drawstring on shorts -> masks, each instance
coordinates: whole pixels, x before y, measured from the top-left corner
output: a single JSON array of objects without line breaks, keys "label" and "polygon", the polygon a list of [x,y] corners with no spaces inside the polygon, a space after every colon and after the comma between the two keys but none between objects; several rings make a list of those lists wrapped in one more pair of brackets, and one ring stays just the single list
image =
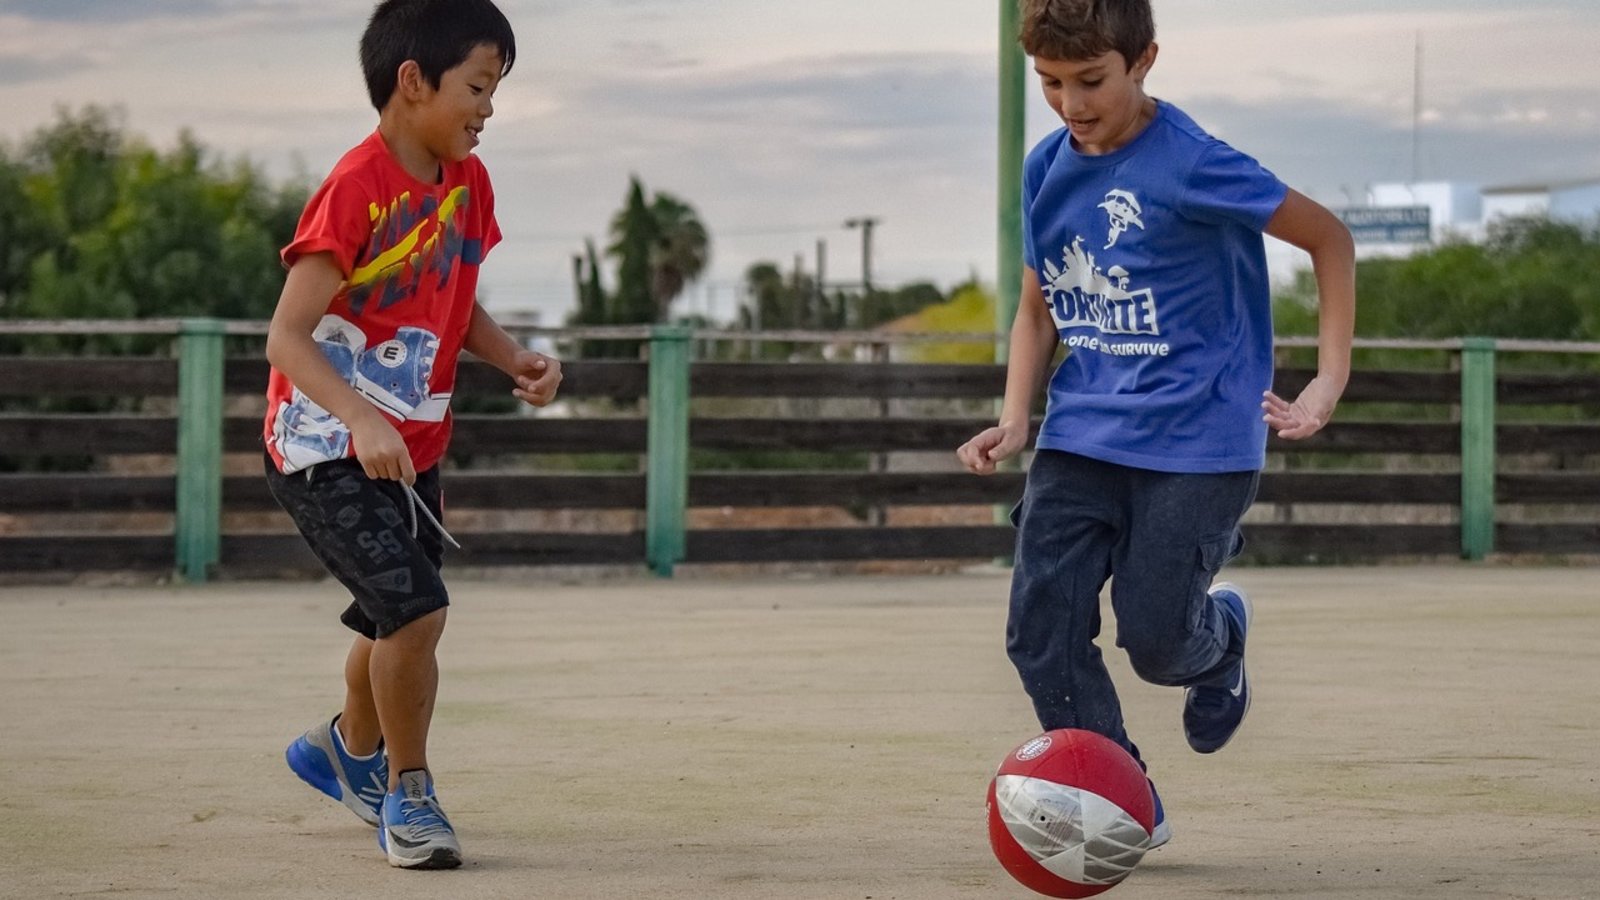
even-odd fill
[{"label": "drawstring on shorts", "polygon": [[[447,541],[457,549],[461,549],[459,542],[447,531],[439,520],[435,518],[413,486],[402,481],[400,483],[408,498],[408,513],[410,521],[410,533],[413,538],[418,537],[418,519],[417,512],[420,511],[430,525]],[[309,483],[312,479],[316,464],[304,468],[305,478]]]},{"label": "drawstring on shorts", "polygon": [[461,549],[461,545],[453,537],[427,507],[412,485],[400,482],[409,499],[409,510],[411,525],[410,533],[415,538],[418,533],[418,523],[417,512],[420,511],[430,525],[447,541],[457,549]]}]

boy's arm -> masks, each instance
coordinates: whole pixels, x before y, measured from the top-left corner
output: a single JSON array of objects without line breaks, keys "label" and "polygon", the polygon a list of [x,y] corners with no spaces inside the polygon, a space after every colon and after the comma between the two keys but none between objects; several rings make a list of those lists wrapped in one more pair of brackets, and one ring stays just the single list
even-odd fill
[{"label": "boy's arm", "polygon": [[513,395],[535,407],[543,407],[554,399],[562,378],[560,362],[553,358],[527,349],[505,332],[481,306],[475,302],[463,346],[467,350],[513,378],[516,384]]},{"label": "boy's arm", "polygon": [[958,449],[957,456],[969,471],[982,475],[993,474],[997,463],[1017,454],[1025,447],[1028,439],[1033,402],[1040,390],[1059,341],[1059,337],[1045,303],[1037,273],[1031,268],[1024,268],[1023,289],[1011,331],[1005,393],[998,425],[981,432]]},{"label": "boy's arm", "polygon": [[360,394],[333,368],[312,336],[345,278],[331,253],[321,252],[302,256],[291,267],[269,327],[266,350],[268,361],[289,379],[300,392],[338,418],[349,429],[357,457],[369,477],[414,483],[416,475],[407,446],[390,421]]},{"label": "boy's arm", "polygon": [[1328,209],[1292,189],[1266,226],[1265,233],[1310,253],[1319,297],[1318,373],[1291,404],[1268,390],[1263,397],[1264,420],[1285,439],[1299,439],[1311,436],[1327,424],[1348,382],[1355,317],[1355,255],[1353,239],[1345,225]]}]

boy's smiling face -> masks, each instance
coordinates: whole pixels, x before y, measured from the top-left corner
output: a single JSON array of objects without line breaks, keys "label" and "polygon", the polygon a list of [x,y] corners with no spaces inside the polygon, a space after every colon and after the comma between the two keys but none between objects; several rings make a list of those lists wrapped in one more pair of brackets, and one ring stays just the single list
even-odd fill
[{"label": "boy's smiling face", "polygon": [[437,90],[425,85],[415,120],[417,135],[425,149],[439,160],[459,161],[465,159],[477,145],[486,121],[493,113],[492,97],[502,77],[503,62],[497,49],[490,44],[476,46],[462,63],[444,72]]},{"label": "boy's smiling face", "polygon": [[1148,99],[1143,90],[1143,81],[1155,59],[1157,48],[1153,42],[1129,68],[1121,52],[1113,50],[1087,60],[1055,60],[1039,57],[1035,58],[1035,70],[1039,75],[1046,100],[1068,127],[1074,143],[1082,152],[1093,155],[1108,153],[1130,142],[1148,122],[1146,116]]}]

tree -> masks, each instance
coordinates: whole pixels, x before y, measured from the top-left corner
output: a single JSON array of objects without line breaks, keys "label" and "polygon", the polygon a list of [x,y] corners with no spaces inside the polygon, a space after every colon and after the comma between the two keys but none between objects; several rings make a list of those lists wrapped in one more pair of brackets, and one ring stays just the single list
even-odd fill
[{"label": "tree", "polygon": [[215,161],[193,135],[183,132],[172,150],[156,150],[126,132],[118,114],[95,106],[76,113],[61,110],[55,123],[38,131],[16,152],[0,151],[0,318],[125,318],[201,316],[267,318],[284,281],[277,250],[290,240],[307,192],[303,186],[273,187],[251,163]]},{"label": "tree", "polygon": [[687,285],[697,280],[709,264],[710,246],[708,232],[692,207],[670,194],[658,192],[651,202],[650,211],[655,223],[656,237],[650,256],[651,280],[651,294],[656,304],[658,320],[665,320],[671,302],[682,294]]},{"label": "tree", "polygon": [[[1467,336],[1563,340],[1600,338],[1600,228],[1583,224],[1534,217],[1505,220],[1491,227],[1483,243],[1452,241],[1405,259],[1364,259],[1357,267],[1357,334],[1366,337],[1453,338]],[[1316,283],[1309,272],[1302,272],[1274,301],[1279,334],[1316,334]]]},{"label": "tree", "polygon": [[[846,326],[846,297],[840,293],[829,294],[820,290],[814,278],[799,271],[787,278],[775,263],[763,260],[748,267],[745,274],[745,299],[738,312],[738,326],[745,330],[839,330]],[[804,345],[787,342],[763,342],[759,352],[763,357],[780,359],[794,356]]]},{"label": "tree", "polygon": [[[587,255],[577,263],[578,306],[568,318],[568,325],[635,325],[670,321],[670,303],[704,272],[710,257],[708,232],[691,205],[668,193],[657,193],[651,198],[639,178],[633,175],[623,207],[611,218],[606,255],[616,261],[616,289],[609,293],[603,288],[592,241],[586,242]],[[639,341],[582,341],[578,348],[583,356],[630,357],[638,355]]]},{"label": "tree", "polygon": [[[609,324],[609,298],[602,284],[596,248],[592,240],[585,240],[585,254],[578,258],[575,272],[578,284],[578,306],[569,321],[573,324]],[[576,349],[579,356],[585,358],[600,358],[619,355],[613,351],[613,342],[585,340],[578,342]]]},{"label": "tree", "polygon": [[[887,326],[890,330],[979,334],[994,333],[996,300],[992,291],[984,287],[975,276],[966,283],[953,288],[948,301],[928,306]],[[921,363],[991,364],[996,360],[996,349],[993,343],[962,342],[945,344],[931,343],[910,344],[898,352],[900,358]]]},{"label": "tree", "polygon": [[637,176],[632,176],[626,203],[613,219],[610,226],[612,242],[607,253],[618,260],[617,323],[662,322],[670,319],[670,303],[703,272],[709,261],[709,236],[693,207],[675,196],[662,191],[647,199],[646,190]]},{"label": "tree", "polygon": [[858,325],[862,328],[872,328],[916,313],[928,307],[943,303],[946,299],[938,287],[928,282],[913,282],[891,291],[871,291],[861,299]]},{"label": "tree", "polygon": [[659,226],[644,195],[644,189],[638,178],[633,177],[624,207],[613,218],[610,227],[612,242],[606,253],[617,260],[617,289],[611,299],[607,324],[639,324],[659,321],[660,309],[651,293],[652,275],[651,259],[659,236]]}]

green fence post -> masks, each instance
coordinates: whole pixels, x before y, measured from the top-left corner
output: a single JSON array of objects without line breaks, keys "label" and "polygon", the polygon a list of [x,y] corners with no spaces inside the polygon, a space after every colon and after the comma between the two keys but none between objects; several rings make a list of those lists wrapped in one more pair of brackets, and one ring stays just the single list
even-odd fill
[{"label": "green fence post", "polygon": [[179,338],[179,361],[175,544],[176,566],[186,580],[203,584],[220,557],[224,356],[225,323],[215,319],[188,319],[181,322]]},{"label": "green fence post", "polygon": [[[1009,337],[1020,299],[1023,273],[1022,194],[1022,173],[1026,149],[1026,97],[1029,65],[1019,41],[1021,15],[1017,0],[999,0],[998,69],[999,92],[997,194],[997,268],[995,330],[998,335],[995,358],[998,363],[1007,363],[1009,354]],[[1000,504],[993,507],[993,519],[996,525],[1009,525],[1009,505]],[[1008,556],[995,559],[997,566],[1009,567],[1014,560]],[[999,468],[1014,471],[1021,465],[1013,459]],[[1003,401],[996,401],[994,408],[997,417]]]},{"label": "green fence post", "polygon": [[1496,405],[1495,340],[1488,338],[1468,338],[1463,341],[1461,356],[1461,550],[1464,559],[1480,560],[1493,551],[1495,531],[1496,427]]},{"label": "green fence post", "polygon": [[[1029,70],[1026,57],[1019,43],[1021,14],[1016,0],[999,0],[999,94],[997,194],[997,238],[998,258],[995,330],[1002,335],[1009,335],[1020,298],[1023,265],[1022,204],[1022,181],[1026,144],[1026,95]],[[1008,341],[1002,336],[996,347],[998,362],[1005,362],[1009,351]]]},{"label": "green fence post", "polygon": [[659,576],[670,577],[676,564],[684,559],[686,550],[687,498],[689,459],[689,383],[691,330],[683,327],[657,326],[652,331],[649,347],[649,395],[647,460],[646,563]]}]

